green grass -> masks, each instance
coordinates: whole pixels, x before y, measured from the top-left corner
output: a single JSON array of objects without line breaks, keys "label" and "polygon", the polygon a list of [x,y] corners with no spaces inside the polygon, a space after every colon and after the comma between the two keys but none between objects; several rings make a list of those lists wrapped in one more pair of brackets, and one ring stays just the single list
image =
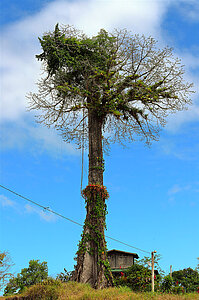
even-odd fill
[{"label": "green grass", "polygon": [[106,300],[111,299],[143,299],[166,300],[195,299],[199,299],[199,294],[194,294],[176,295],[152,293],[136,293],[132,292],[129,288],[125,287],[115,288],[109,288],[101,290],[97,290],[93,289],[87,284],[82,284],[74,282],[63,283],[57,282],[52,283],[40,284],[36,285],[29,288],[21,295],[15,296],[8,296],[1,299],[6,299],[31,300],[49,300],[80,299],[84,300],[97,299],[102,299]]}]

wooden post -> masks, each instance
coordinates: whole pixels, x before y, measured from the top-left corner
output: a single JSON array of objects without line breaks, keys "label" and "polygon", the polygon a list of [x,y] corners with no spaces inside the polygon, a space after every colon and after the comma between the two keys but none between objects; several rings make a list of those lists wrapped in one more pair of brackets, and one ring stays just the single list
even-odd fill
[{"label": "wooden post", "polygon": [[170,276],[172,279],[172,265],[170,265]]},{"label": "wooden post", "polygon": [[156,251],[152,251],[154,252],[151,252],[151,260],[152,274],[152,292],[154,292],[154,253],[156,253]]}]

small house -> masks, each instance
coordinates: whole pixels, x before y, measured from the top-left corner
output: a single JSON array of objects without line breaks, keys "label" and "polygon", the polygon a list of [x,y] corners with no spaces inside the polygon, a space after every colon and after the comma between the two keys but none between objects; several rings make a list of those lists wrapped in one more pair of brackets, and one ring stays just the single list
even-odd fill
[{"label": "small house", "polygon": [[134,259],[138,259],[139,257],[136,253],[132,253],[118,250],[113,249],[108,251],[107,250],[108,258],[112,272],[118,272],[122,270],[124,270],[130,267],[134,264]]}]

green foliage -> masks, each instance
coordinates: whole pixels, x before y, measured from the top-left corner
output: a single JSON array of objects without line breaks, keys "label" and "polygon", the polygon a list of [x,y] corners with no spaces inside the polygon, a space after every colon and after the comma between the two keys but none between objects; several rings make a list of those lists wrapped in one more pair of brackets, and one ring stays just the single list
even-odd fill
[{"label": "green foliage", "polygon": [[[104,270],[104,274],[109,282],[110,276],[112,280],[112,278],[110,266],[109,262],[107,258],[107,250],[106,243],[104,237],[103,231],[102,229],[106,228],[105,219],[107,212],[107,206],[105,200],[109,198],[109,195],[107,191],[106,187],[98,184],[90,184],[82,191],[82,195],[85,200],[87,206],[90,210],[85,221],[84,227],[84,231],[78,248],[77,255],[84,255],[87,251],[91,255],[98,255],[98,265],[102,266],[103,270]],[[92,247],[87,247],[88,244],[92,245]],[[85,231],[85,229],[90,229],[88,230]]]},{"label": "green foliage", "polygon": [[89,167],[92,169],[98,170],[102,170],[104,173],[105,169],[105,166],[104,159],[100,157],[96,157],[96,159],[95,166]]},{"label": "green foliage", "polygon": [[38,283],[32,286],[25,290],[25,291],[23,294],[24,298],[26,297],[27,299],[44,300],[55,300],[59,299],[59,296],[60,292],[59,291],[62,286],[61,282],[59,280],[51,279],[46,279],[48,280],[44,280],[42,283]]},{"label": "green foliage", "polygon": [[168,293],[172,291],[173,286],[174,282],[171,276],[170,275],[166,275],[168,276],[165,276],[161,284],[161,289],[163,292],[167,292]]},{"label": "green foliage", "polygon": [[21,293],[25,288],[35,284],[40,283],[48,277],[48,273],[47,262],[44,262],[40,263],[39,260],[31,260],[29,263],[29,267],[21,270],[21,273],[17,274],[17,276],[10,279],[4,291],[4,295],[8,295],[17,293]]},{"label": "green foliage", "polygon": [[199,272],[196,270],[191,269],[193,268],[187,268],[182,270],[176,271],[175,270],[172,274],[173,281],[174,281],[176,286],[178,286],[178,285],[184,288],[185,292],[188,293],[193,292],[198,290],[199,286]]},{"label": "green foliage", "polygon": [[106,75],[107,67],[107,62],[110,58],[110,52],[113,47],[113,42],[114,38],[109,36],[105,30],[101,30],[98,35],[92,38],[88,38],[83,35],[73,36],[65,34],[61,29],[60,31],[58,24],[57,24],[53,33],[46,34],[41,38],[39,38],[43,51],[43,53],[36,56],[38,60],[45,61],[49,75],[57,74],[62,68],[67,67],[67,73],[65,73],[65,81],[70,83],[70,84],[75,82],[77,88],[77,83],[81,83],[85,80],[84,76],[91,76],[96,79],[96,78],[101,79]]},{"label": "green foliage", "polygon": [[174,294],[184,294],[185,292],[184,287],[180,285],[177,284],[173,286],[171,292]]},{"label": "green foliage", "polygon": [[[161,260],[161,255],[159,254],[154,254],[154,269],[158,271],[158,274],[162,277],[164,276],[164,272],[161,268],[159,264],[160,258]],[[151,257],[149,257],[145,256],[144,258],[136,261],[136,263],[143,266],[149,268],[147,267],[151,266]]]},{"label": "green foliage", "polygon": [[57,275],[56,279],[61,281],[62,282],[68,282],[70,280],[71,276],[71,272],[68,272],[64,267],[64,272],[62,272],[58,274]]},{"label": "green foliage", "polygon": [[151,273],[150,269],[141,265],[136,264],[134,265],[133,265],[125,271],[125,275],[119,278],[116,277],[115,280],[116,285],[126,286],[130,288],[134,291],[150,291],[151,289]]},{"label": "green foliage", "polygon": [[138,292],[134,293],[131,289],[125,286],[112,288],[100,289],[96,290],[91,288],[90,285],[70,281],[66,283],[62,283],[55,280],[48,283],[44,281],[44,284],[39,284],[29,287],[25,292],[18,296],[13,297],[6,297],[6,299],[11,300],[25,300],[56,300],[71,299],[75,299],[84,300],[82,299],[94,300],[99,299],[110,300],[115,299],[122,300],[126,299],[127,300],[131,299],[136,300],[146,300],[150,299],[155,300],[177,300],[181,299],[188,300],[198,299],[198,294],[188,294],[180,296],[156,293],[144,292],[140,293]]},{"label": "green foliage", "polygon": [[164,278],[161,284],[161,290],[164,292],[178,294],[186,293],[197,292],[199,287],[199,272],[190,268],[186,268],[188,269],[178,270],[180,271],[174,271],[172,274],[172,279],[169,275],[164,277]]},{"label": "green foliage", "polygon": [[[136,261],[136,264],[133,265],[125,271],[125,275],[120,277],[119,278],[116,274],[115,280],[117,285],[120,285],[129,287],[134,291],[151,291],[151,267],[150,269],[151,258],[149,257],[143,257],[145,258]],[[155,277],[154,277],[155,289],[157,292],[160,288],[160,284],[163,274],[163,272],[159,265],[160,255],[155,254],[154,257]]]},{"label": "green foliage", "polygon": [[[165,118],[169,113],[184,109],[190,102],[189,97],[192,85],[183,81],[184,70],[179,60],[173,56],[171,49],[167,47],[160,51],[156,46],[156,42],[152,37],[147,38],[143,36],[133,35],[125,30],[115,30],[112,34],[103,29],[95,36],[90,38],[71,26],[61,27],[57,24],[53,32],[46,33],[39,39],[42,49],[42,53],[36,56],[38,60],[42,61],[48,76],[40,81],[38,94],[30,94],[31,104],[30,108],[42,111],[39,121],[48,126],[54,126],[61,131],[65,140],[74,140],[80,144],[83,127],[81,110],[85,110],[85,119],[91,111],[103,121],[103,130],[107,133],[105,141],[109,144],[110,142],[126,140],[134,141],[133,135],[139,135],[147,141],[157,139],[159,127],[165,125]],[[88,128],[84,129],[88,132]]]}]

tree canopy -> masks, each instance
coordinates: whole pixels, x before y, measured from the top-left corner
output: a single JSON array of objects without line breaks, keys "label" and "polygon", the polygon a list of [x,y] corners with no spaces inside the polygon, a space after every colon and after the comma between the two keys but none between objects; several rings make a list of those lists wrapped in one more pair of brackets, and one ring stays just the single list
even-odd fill
[{"label": "tree canopy", "polygon": [[45,279],[47,279],[48,275],[48,271],[47,262],[39,262],[39,260],[30,260],[29,265],[29,267],[27,268],[22,269],[20,273],[17,276],[10,279],[4,291],[4,295],[8,295],[22,292],[26,286],[27,287],[28,287],[35,284],[40,283]]},{"label": "tree canopy", "polygon": [[125,140],[132,141],[139,137],[148,143],[158,138],[159,129],[165,125],[167,115],[186,108],[187,104],[191,104],[190,96],[192,84],[185,82],[183,77],[184,69],[179,59],[175,57],[171,48],[158,49],[156,41],[151,37],[134,35],[126,30],[116,30],[110,33],[102,29],[96,36],[88,37],[80,31],[70,26],[59,28],[58,23],[54,31],[44,34],[40,41],[43,52],[35,57],[43,62],[43,68],[47,73],[47,77],[41,79],[38,84],[39,88],[38,93],[29,94],[30,104],[30,109],[39,110],[40,114],[39,121],[48,126],[52,126],[59,130],[66,141],[73,141],[80,145],[82,141],[82,135],[86,141],[89,133],[86,124],[89,110],[93,110],[103,119],[103,140],[105,144],[116,141],[122,144]]},{"label": "tree canopy", "polygon": [[189,293],[192,292],[198,291],[199,285],[199,272],[196,270],[191,269],[193,268],[186,268],[186,269],[175,271],[172,274],[172,278],[175,283],[178,284],[185,289],[185,291]]}]

